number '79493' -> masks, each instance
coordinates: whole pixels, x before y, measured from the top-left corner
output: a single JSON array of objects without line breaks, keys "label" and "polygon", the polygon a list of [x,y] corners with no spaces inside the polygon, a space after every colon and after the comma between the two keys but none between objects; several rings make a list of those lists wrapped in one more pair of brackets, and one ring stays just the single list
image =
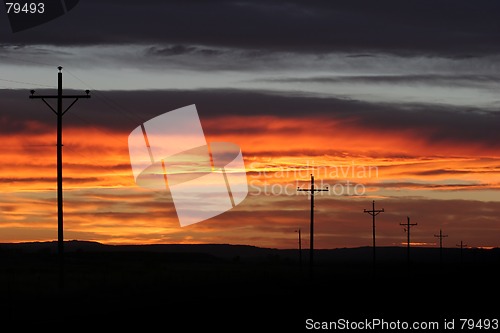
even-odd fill
[{"label": "number '79493'", "polygon": [[43,2],[35,3],[11,3],[7,2],[6,5],[8,14],[12,13],[17,14],[43,14],[45,11],[45,5]]}]

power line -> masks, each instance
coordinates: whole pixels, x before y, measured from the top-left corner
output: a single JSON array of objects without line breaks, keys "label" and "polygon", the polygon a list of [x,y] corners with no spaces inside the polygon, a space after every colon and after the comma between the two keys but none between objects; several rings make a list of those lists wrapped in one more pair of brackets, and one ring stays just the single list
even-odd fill
[{"label": "power line", "polygon": [[[91,85],[84,81],[75,74],[66,69],[64,71],[89,88],[92,88],[93,95],[94,99],[97,95],[96,101],[100,101],[109,106],[113,109],[126,116],[133,121],[134,125],[138,122],[144,122],[142,119],[127,111],[103,93],[98,90],[93,88]],[[29,82],[4,79],[0,79],[2,81],[45,87],[54,87],[56,86]],[[115,137],[97,127],[93,127],[93,130],[97,131],[105,135],[109,139],[122,144],[123,142]],[[2,149],[19,149],[19,147],[48,147],[57,146],[56,144],[52,145],[45,144],[43,145],[25,145],[13,147],[2,147]],[[89,161],[95,162],[95,158],[94,160],[78,151],[72,149],[70,145],[65,145],[65,148],[70,151],[79,155]],[[90,125],[95,125],[92,121],[85,118],[77,114],[73,114],[72,117],[74,117],[81,121]],[[111,170],[110,171],[121,178],[126,177]],[[26,62],[33,62],[17,58],[14,60],[18,60]],[[48,64],[37,62],[32,63],[47,65]],[[105,168],[102,166],[98,165],[99,168]],[[7,89],[11,89],[11,87],[4,87]]]},{"label": "power line", "polygon": [[103,92],[97,89],[81,79],[75,74],[67,70],[67,72],[77,80],[92,90],[93,94],[101,98],[102,98],[103,102],[109,106],[113,109],[125,115],[136,124],[138,122],[143,123],[147,120],[137,116],[137,114],[127,111],[125,108],[106,96]]},{"label": "power line", "polygon": [[55,65],[54,64],[50,64],[38,61],[28,60],[22,57],[17,57],[19,56],[14,57],[4,54],[1,55],[2,58],[7,58],[16,61],[20,62],[29,63],[46,66],[51,67],[55,67]]},{"label": "power line", "polygon": [[[65,72],[66,72],[85,86],[91,89],[93,94],[93,98],[96,101],[100,101],[128,119],[135,127],[137,123],[143,123],[148,119],[144,119],[138,116],[135,113],[128,111],[123,107],[107,96],[104,92],[97,89],[82,79],[72,72],[66,69]],[[123,141],[116,139],[116,136],[109,135],[109,133],[102,130],[98,127],[93,126],[93,130],[94,130],[104,135],[108,138],[120,144],[123,144]],[[75,114],[72,116],[90,125],[95,125],[91,120],[88,120],[77,114]]]},{"label": "power line", "polygon": [[40,84],[29,82],[20,81],[7,79],[1,79],[0,77],[0,81],[15,83],[27,85],[34,86],[47,87],[51,88],[55,88],[55,86],[51,85]]},{"label": "power line", "polygon": [[[65,68],[65,72],[66,72],[77,80],[84,84],[87,88],[91,89],[93,93],[93,97],[101,97],[105,104],[109,106],[113,109],[123,114],[124,112],[126,117],[133,121],[134,124],[141,123],[148,119],[143,119],[135,114],[131,112],[126,111],[123,106],[119,105],[115,102],[106,96],[99,90],[89,84],[80,78],[75,74],[66,69]],[[7,58],[13,61],[35,64],[44,66],[49,67],[57,67],[57,65],[39,61],[25,59],[24,57],[15,56],[11,56],[3,53],[0,57],[3,58]],[[37,86],[51,88],[55,88],[55,86],[45,85],[34,83],[4,79],[0,79],[0,80],[8,82]],[[10,87],[3,87],[10,90]]]},{"label": "power line", "polygon": [[[93,97],[100,97],[104,103],[114,110],[119,112],[125,116],[130,120],[132,120],[134,125],[138,123],[142,123],[148,120],[137,116],[137,114],[128,111],[122,106],[118,104],[114,101],[108,97],[101,91],[92,86],[83,80],[75,74],[67,69],[64,69],[67,73],[83,84],[93,92]],[[56,65],[43,62],[40,61],[28,60],[23,57],[15,57],[4,54],[2,54],[1,57],[10,59],[14,61],[34,64],[53,67],[56,67]],[[30,85],[38,86],[42,87],[55,88],[55,86],[45,85],[34,83],[4,79],[0,79],[0,80],[8,82]],[[9,87],[3,87],[7,89],[12,89]]]}]

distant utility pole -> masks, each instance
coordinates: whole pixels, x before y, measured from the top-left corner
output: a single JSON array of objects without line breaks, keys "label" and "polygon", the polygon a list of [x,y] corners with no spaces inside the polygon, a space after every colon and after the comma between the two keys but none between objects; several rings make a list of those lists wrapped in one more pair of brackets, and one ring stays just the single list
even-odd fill
[{"label": "distant utility pole", "polygon": [[298,242],[299,258],[299,263],[301,270],[302,268],[302,254],[301,237],[301,230],[299,227],[299,229],[295,231],[298,232]]},{"label": "distant utility pole", "polygon": [[416,223],[410,223],[410,219],[411,218],[407,217],[407,223],[400,223],[401,226],[405,226],[405,229],[404,229],[407,234],[407,256],[408,264],[410,264],[410,230],[412,226],[416,226],[418,224]]},{"label": "distant utility pole", "polygon": [[462,265],[463,262],[463,248],[467,246],[466,244],[463,244],[463,240],[462,242],[461,240],[459,246],[458,244],[455,246],[460,247],[460,261]]},{"label": "distant utility pole", "polygon": [[[45,95],[35,96],[35,90],[31,90],[30,99],[40,99],[57,115],[57,191],[58,213],[58,251],[60,262],[60,287],[63,287],[64,283],[64,248],[63,225],[63,192],[62,183],[63,179],[62,172],[62,116],[81,98],[90,98],[90,91],[86,90],[84,95],[63,95],[62,86],[62,68],[64,67],[58,66],[58,91],[57,95]],[[63,112],[63,107],[62,103],[63,99],[75,99]],[[45,99],[57,99],[57,110],[54,109]]]},{"label": "distant utility pole", "polygon": [[310,263],[309,261],[310,268],[310,272],[312,275],[313,267],[313,263],[314,241],[314,201],[315,193],[318,192],[324,191],[328,191],[328,186],[324,189],[316,189],[315,187],[313,174],[311,174],[311,187],[308,189],[302,189],[298,186],[297,191],[302,191],[309,192],[310,194],[311,205],[310,212]]},{"label": "distant utility pole", "polygon": [[373,244],[373,266],[375,266],[376,260],[376,252],[375,223],[375,218],[379,213],[384,212],[384,209],[383,208],[378,210],[375,209],[375,202],[373,199],[372,204],[372,210],[368,210],[364,209],[364,213],[369,213],[372,217],[372,224]]},{"label": "distant utility pole", "polygon": [[448,235],[443,235],[442,233],[442,229],[440,229],[440,231],[439,235],[436,235],[435,233],[434,237],[438,237],[440,240],[439,239],[440,256],[440,262],[442,265],[442,239],[446,237],[448,237]]}]

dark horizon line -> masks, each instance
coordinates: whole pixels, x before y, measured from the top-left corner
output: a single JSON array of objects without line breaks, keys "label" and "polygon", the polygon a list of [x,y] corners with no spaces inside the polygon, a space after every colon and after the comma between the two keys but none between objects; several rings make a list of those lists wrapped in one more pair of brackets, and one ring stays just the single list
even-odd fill
[{"label": "dark horizon line", "polygon": [[[166,246],[221,246],[244,247],[259,249],[293,251],[298,251],[298,248],[280,248],[259,246],[247,244],[229,243],[195,243],[191,244],[181,243],[153,243],[131,244],[111,244],[95,241],[72,239],[70,240],[64,240],[64,244],[73,244],[77,243],[98,245],[118,248],[121,247],[143,247]],[[46,241],[35,241],[13,242],[0,242],[0,246],[25,245],[40,245],[44,244],[55,245],[59,244],[57,240],[48,240]],[[365,245],[361,246],[322,248],[315,248],[314,251],[331,250],[356,249],[372,249],[372,245]],[[470,250],[474,249],[487,250],[491,250],[500,249],[500,246],[464,246],[462,250]],[[399,248],[406,249],[408,245],[404,244],[399,245],[377,246],[377,248]],[[439,246],[421,246],[413,245],[411,249],[440,249]],[[459,244],[453,247],[442,246],[443,249],[451,249],[460,250]],[[306,252],[310,250],[309,248],[303,248],[301,250]]]}]

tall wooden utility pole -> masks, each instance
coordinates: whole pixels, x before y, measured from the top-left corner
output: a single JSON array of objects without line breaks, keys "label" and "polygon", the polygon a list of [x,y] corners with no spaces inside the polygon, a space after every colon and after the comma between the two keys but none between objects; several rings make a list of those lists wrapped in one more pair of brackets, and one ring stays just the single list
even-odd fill
[{"label": "tall wooden utility pole", "polygon": [[308,189],[302,189],[298,186],[297,191],[302,191],[309,192],[310,194],[311,205],[310,212],[310,254],[309,252],[310,258],[309,263],[311,276],[312,274],[313,269],[314,247],[314,201],[315,193],[318,192],[324,191],[328,191],[328,186],[324,189],[319,189],[315,188],[314,179],[314,177],[312,173],[311,176],[311,187]]},{"label": "tall wooden utility pole", "polygon": [[448,237],[448,235],[443,235],[442,233],[442,229],[440,229],[440,231],[439,235],[436,235],[435,233],[434,237],[438,237],[439,239],[440,256],[440,264],[442,264],[442,242],[443,238]]},{"label": "tall wooden utility pole", "polygon": [[364,209],[364,213],[369,213],[372,217],[372,224],[373,244],[373,265],[375,268],[376,258],[376,252],[375,223],[375,218],[379,213],[384,212],[384,209],[383,208],[378,210],[375,209],[375,202],[373,199],[372,204],[372,210],[368,210]]},{"label": "tall wooden utility pole", "polygon": [[[62,169],[62,116],[81,98],[90,98],[90,91],[86,90],[84,95],[63,95],[62,86],[62,67],[58,66],[58,91],[57,95],[45,95],[35,96],[35,91],[31,89],[30,99],[40,99],[57,115],[57,192],[58,214],[58,251],[60,266],[59,286],[64,287],[64,247],[63,224],[63,188],[62,184],[63,180]],[[72,103],[63,111],[63,107],[62,103],[63,99],[74,99]],[[46,100],[49,99],[57,99],[57,110],[55,110]]]},{"label": "tall wooden utility pole", "polygon": [[405,230],[407,234],[407,257],[408,265],[410,265],[410,230],[412,226],[416,226],[418,224],[416,223],[410,223],[410,219],[411,218],[407,217],[407,223],[400,223],[401,226],[405,226]]},{"label": "tall wooden utility pole", "polygon": [[460,247],[460,263],[463,264],[463,248],[467,246],[465,243],[464,245],[462,240],[461,239],[459,246],[458,244],[455,246]]}]

